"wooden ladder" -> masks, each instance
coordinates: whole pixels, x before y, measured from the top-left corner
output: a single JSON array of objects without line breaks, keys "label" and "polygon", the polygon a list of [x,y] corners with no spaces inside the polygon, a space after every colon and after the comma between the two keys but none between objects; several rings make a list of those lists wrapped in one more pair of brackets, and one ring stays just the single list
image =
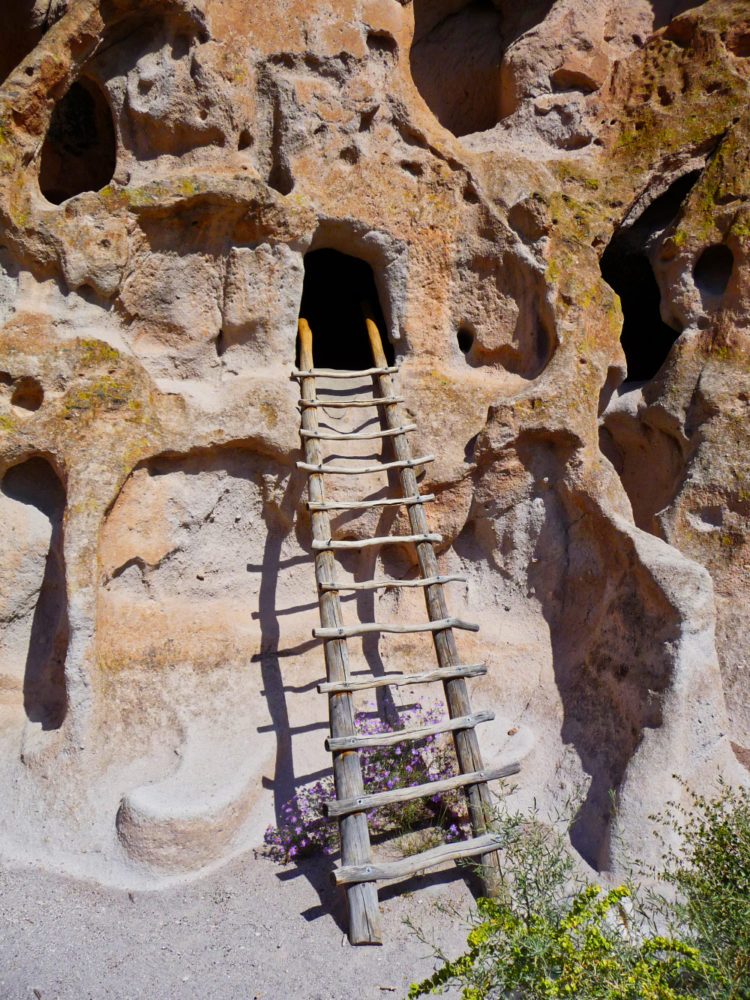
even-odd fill
[{"label": "wooden ladder", "polygon": [[[519,772],[518,763],[492,769],[484,769],[475,730],[477,724],[494,719],[493,711],[472,712],[465,679],[487,673],[484,664],[461,664],[453,629],[476,630],[480,627],[449,616],[443,584],[462,577],[440,575],[434,547],[441,536],[430,533],[424,507],[434,496],[420,495],[415,469],[434,460],[434,456],[411,457],[407,434],[416,426],[403,423],[398,406],[403,400],[393,392],[392,376],[398,369],[387,364],[378,327],[366,309],[364,313],[375,366],[361,371],[314,368],[311,330],[306,320],[299,319],[300,363],[291,375],[301,383],[301,433],[306,459],[296,465],[309,474],[308,489],[321,625],[312,634],[324,641],[327,680],[317,690],[329,696],[330,735],[325,744],[332,754],[336,799],[329,804],[328,814],[339,819],[342,866],[333,872],[335,883],[346,887],[349,916],[349,938],[352,944],[381,944],[380,916],[375,880],[403,878],[453,859],[480,856],[486,889],[491,893],[497,872],[496,838],[487,830],[491,803],[487,782]],[[378,806],[434,795],[459,787],[465,790],[473,836],[467,841],[445,844],[396,862],[373,862],[366,812]],[[460,774],[452,778],[375,793],[365,793],[358,751],[362,747],[394,744],[452,732]],[[437,681],[443,683],[449,718],[441,723],[374,735],[357,734],[353,692],[386,686],[416,685]],[[432,632],[439,669],[352,680],[346,639],[372,632],[408,633]],[[373,622],[350,626],[344,625],[339,591],[417,586],[424,589],[429,623],[398,625]],[[415,544],[422,578],[408,581],[387,579],[345,583],[336,579],[336,551],[383,545],[394,542]],[[329,512],[405,504],[412,533],[352,541],[332,541]],[[398,469],[402,494],[401,498],[329,502],[324,487],[325,475],[360,475]],[[396,460],[365,466],[324,464],[322,441],[391,439]],[[351,434],[319,430],[318,407],[339,408],[359,406],[378,407],[384,429]],[[317,400],[316,378],[352,378],[372,376],[375,392],[372,398],[353,397]]]}]

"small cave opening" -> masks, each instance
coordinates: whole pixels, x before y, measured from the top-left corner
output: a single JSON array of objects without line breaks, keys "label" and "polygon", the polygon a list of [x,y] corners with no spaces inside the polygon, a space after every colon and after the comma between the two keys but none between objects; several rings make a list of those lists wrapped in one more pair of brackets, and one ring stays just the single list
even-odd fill
[{"label": "small cave opening", "polygon": [[600,263],[602,277],[619,296],[623,314],[621,341],[627,364],[627,381],[644,382],[653,378],[662,366],[680,333],[663,321],[660,310],[661,292],[649,259],[649,251],[654,241],[674,220],[701,172],[696,170],[683,175],[649,205],[634,222],[617,230],[602,256]]},{"label": "small cave opening", "polygon": [[726,292],[732,273],[734,265],[734,255],[729,247],[722,243],[709,246],[704,249],[694,265],[693,274],[695,284],[704,299],[719,298]]},{"label": "small cave opening", "polygon": [[3,494],[11,500],[34,507],[50,521],[50,538],[43,576],[32,618],[23,683],[24,708],[29,719],[42,725],[45,730],[59,729],[64,720],[67,708],[65,667],[69,638],[66,583],[63,544],[63,519],[66,497],[63,485],[50,463],[42,456],[34,456],[8,469],[0,484]]},{"label": "small cave opening", "polygon": [[108,101],[102,89],[91,79],[83,77],[73,83],[54,108],[42,149],[39,176],[39,187],[45,198],[53,204],[59,204],[80,193],[99,190],[111,182],[116,166],[117,144],[112,115]]},{"label": "small cave opening", "polygon": [[410,54],[411,73],[416,87],[440,123],[457,137],[490,129],[500,121],[500,65],[503,53],[502,16],[491,0],[474,0],[458,9],[456,4],[449,6],[447,15],[435,23],[435,5],[423,0],[415,0],[415,32]]},{"label": "small cave opening", "polygon": [[417,89],[441,125],[459,137],[491,129],[510,113],[503,63],[506,52],[520,37],[540,24],[552,8],[552,0],[528,0],[524,3],[514,3],[510,0],[413,0],[414,18],[414,34],[409,56],[412,79]]},{"label": "small cave opening", "polygon": [[26,410],[34,412],[40,408],[44,400],[44,390],[40,383],[34,378],[29,376],[25,376],[18,380],[14,387],[13,393],[11,397],[11,404]]},{"label": "small cave opening", "polygon": [[462,353],[466,355],[470,352],[475,340],[475,332],[466,324],[460,324],[456,334],[458,346]]},{"label": "small cave opening", "polygon": [[351,370],[363,370],[374,365],[365,323],[364,304],[368,305],[381,333],[385,353],[389,364],[393,364],[394,352],[386,333],[386,328],[372,269],[365,260],[328,248],[308,252],[304,259],[305,269],[300,314],[309,323],[313,336],[313,354],[315,367]]}]

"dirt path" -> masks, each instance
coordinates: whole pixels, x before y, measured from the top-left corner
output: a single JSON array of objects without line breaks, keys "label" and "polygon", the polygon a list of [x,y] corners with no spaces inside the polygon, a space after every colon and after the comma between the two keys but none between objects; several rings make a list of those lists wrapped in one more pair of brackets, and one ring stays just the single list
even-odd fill
[{"label": "dirt path", "polygon": [[435,964],[427,949],[403,923],[408,917],[451,955],[460,952],[466,933],[457,920],[434,906],[439,902],[467,910],[473,900],[465,879],[454,867],[402,884],[400,896],[386,885],[381,890],[385,944],[381,947],[350,947],[343,932],[341,899],[320,863],[306,862],[303,869],[282,868],[264,858],[247,855],[199,881],[154,892],[128,892],[79,881],[30,867],[4,867],[0,873],[0,1000],[224,1000],[385,1000],[405,997],[410,983],[431,973]]}]

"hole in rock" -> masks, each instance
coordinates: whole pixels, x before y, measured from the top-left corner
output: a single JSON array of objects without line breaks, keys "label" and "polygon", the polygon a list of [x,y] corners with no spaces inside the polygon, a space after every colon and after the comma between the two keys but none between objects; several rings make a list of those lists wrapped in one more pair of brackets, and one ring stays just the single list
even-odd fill
[{"label": "hole in rock", "polygon": [[401,169],[415,177],[421,177],[424,172],[422,165],[416,161],[401,160],[400,163]]},{"label": "hole in rock", "polygon": [[378,110],[377,105],[376,107],[361,113],[358,131],[361,132],[367,132],[372,128],[374,120]]},{"label": "hole in rock", "polygon": [[468,354],[473,345],[475,337],[474,331],[466,325],[462,325],[458,327],[457,336],[457,340],[459,348],[463,354]]},{"label": "hole in rock", "polygon": [[253,143],[253,137],[251,132],[247,129],[243,129],[240,133],[238,139],[238,150],[241,151],[250,148]]},{"label": "hole in rock", "polygon": [[699,175],[700,171],[692,171],[677,180],[648,206],[633,223],[616,231],[600,262],[602,277],[620,297],[623,314],[622,345],[626,357],[628,381],[649,381],[659,370],[680,333],[663,321],[660,312],[661,292],[648,257],[649,249],[653,240],[672,222]]},{"label": "hole in rock", "polygon": [[174,37],[171,44],[172,52],[172,57],[176,62],[189,54],[191,46],[191,37],[183,32]]},{"label": "hole in rock", "polygon": [[273,108],[272,138],[271,145],[271,163],[268,178],[268,184],[282,195],[288,195],[294,189],[295,181],[285,148],[284,133],[284,123],[281,104],[281,98],[277,96]]},{"label": "hole in rock", "polygon": [[374,54],[387,57],[394,56],[398,50],[398,45],[396,39],[389,33],[384,31],[378,32],[373,31],[368,33],[366,40],[367,47]]},{"label": "hole in rock", "polygon": [[434,23],[434,4],[415,0],[415,39],[410,52],[411,71],[415,85],[441,125],[458,137],[492,128],[500,120],[500,64],[502,56],[502,16],[490,0],[476,0]]},{"label": "hole in rock", "polygon": [[273,167],[268,178],[268,185],[283,195],[288,195],[294,189],[294,179],[286,163],[282,161],[278,161]]},{"label": "hole in rock", "polygon": [[597,83],[587,72],[563,66],[554,71],[550,76],[553,92],[564,92],[574,90],[578,90],[585,94],[594,92],[599,88]]},{"label": "hole in rock", "polygon": [[383,339],[383,345],[389,364],[393,363],[394,355],[393,348],[385,333],[386,328],[371,266],[362,260],[332,249],[320,249],[308,253],[304,258],[305,270],[300,316],[308,321],[313,334],[313,356],[316,367],[358,370],[372,367],[373,361],[361,303],[368,302]]},{"label": "hole in rock", "polygon": [[727,49],[739,58],[746,58],[750,57],[750,32],[740,26],[730,32],[726,40]]},{"label": "hole in rock", "polygon": [[726,290],[730,280],[734,264],[734,258],[731,250],[724,244],[715,244],[704,249],[695,264],[693,274],[696,286],[704,297],[721,297]]},{"label": "hole in rock", "polygon": [[85,191],[96,191],[107,185],[116,170],[116,140],[111,111],[103,91],[91,79],[83,78],[73,83],[53,110],[48,131],[42,148],[39,181],[41,192],[49,202],[57,204]]},{"label": "hole in rock", "polygon": [[339,154],[339,158],[348,163],[353,165],[359,162],[360,156],[359,148],[352,144],[343,148]]},{"label": "hole in rock", "polygon": [[44,392],[40,383],[35,379],[31,377],[22,377],[16,384],[11,399],[11,404],[30,411],[35,411],[40,408],[44,399]]},{"label": "hole in rock", "polygon": [[670,106],[673,102],[673,95],[665,85],[660,85],[657,90],[659,101],[662,106]]},{"label": "hole in rock", "polygon": [[503,109],[509,106],[508,82],[502,79],[501,66],[505,52],[518,38],[543,21],[552,6],[551,0],[531,0],[525,3],[513,3],[509,0],[414,0],[414,33],[410,56],[412,78],[421,95],[440,123],[458,137],[491,129],[509,112]]},{"label": "hole in rock", "polygon": [[23,684],[24,707],[29,720],[40,723],[45,730],[58,729],[65,718],[67,701],[64,669],[69,637],[63,544],[63,517],[66,499],[63,485],[49,462],[40,457],[34,457],[8,469],[0,487],[8,498],[35,508],[47,517],[50,523],[50,538],[43,577],[32,619]]}]

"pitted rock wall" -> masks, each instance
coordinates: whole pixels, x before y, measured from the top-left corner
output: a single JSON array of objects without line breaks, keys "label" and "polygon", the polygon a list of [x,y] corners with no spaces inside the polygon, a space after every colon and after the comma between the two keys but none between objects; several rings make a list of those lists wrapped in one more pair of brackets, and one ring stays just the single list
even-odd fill
[{"label": "pitted rock wall", "polygon": [[[108,881],[141,885],[201,870],[254,846],[292,791],[325,770],[326,705],[315,693],[323,652],[309,637],[317,612],[300,454],[296,387],[290,380],[307,252],[327,247],[371,266],[418,453],[436,455],[420,483],[436,496],[430,526],[443,534],[440,565],[467,577],[449,593],[452,613],[481,621],[481,633],[461,638],[462,656],[489,665],[472,698],[497,714],[480,738],[487,761],[522,760],[516,803],[536,802],[548,815],[577,798],[571,841],[590,865],[609,870],[652,850],[648,816],[682,791],[674,772],[699,789],[746,779],[750,748],[746,643],[748,567],[748,115],[750,15],[744,2],[712,0],[698,8],[646,0],[603,0],[585,9],[568,0],[521,5],[494,1],[356,0],[334,3],[72,0],[17,18],[0,51],[0,502],[5,538],[0,614],[0,787],[15,803],[0,819],[2,851]],[[354,652],[383,669],[420,669],[432,653],[422,638],[385,637]],[[387,591],[345,601],[345,615],[419,621],[419,594]],[[415,572],[413,552],[360,550],[343,561],[354,577]],[[334,518],[335,537],[358,539],[400,523],[389,511]],[[42,677],[48,712],[29,707]],[[24,466],[31,486],[13,490]]]}]

